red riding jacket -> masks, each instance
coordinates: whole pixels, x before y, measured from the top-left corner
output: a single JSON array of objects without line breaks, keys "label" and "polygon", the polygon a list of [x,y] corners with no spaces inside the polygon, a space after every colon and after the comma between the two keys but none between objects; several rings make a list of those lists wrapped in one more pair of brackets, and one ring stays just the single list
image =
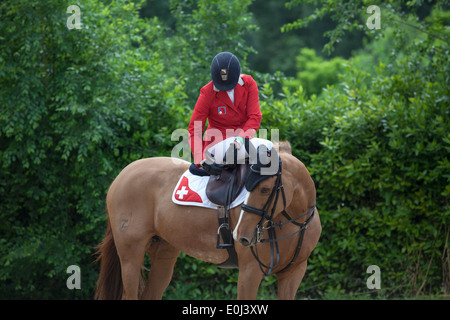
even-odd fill
[{"label": "red riding jacket", "polygon": [[[252,138],[260,126],[262,116],[259,104],[259,100],[257,84],[251,76],[247,75],[242,75],[234,90],[234,105],[226,91],[220,91],[214,86],[212,81],[200,89],[200,95],[194,108],[189,125],[189,141],[194,158],[194,163],[199,163],[204,157],[204,151],[211,146],[229,137],[236,136]],[[209,123],[204,139],[202,139],[203,132],[207,118]]]}]

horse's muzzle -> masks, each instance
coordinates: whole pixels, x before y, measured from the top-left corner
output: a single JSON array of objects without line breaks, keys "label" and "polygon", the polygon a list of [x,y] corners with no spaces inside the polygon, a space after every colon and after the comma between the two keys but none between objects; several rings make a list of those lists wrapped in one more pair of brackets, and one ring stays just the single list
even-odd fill
[{"label": "horse's muzzle", "polygon": [[243,235],[242,234],[239,238],[239,243],[244,246],[246,247],[253,246],[256,244],[257,240],[256,233],[256,229],[255,232],[251,238],[247,236]]}]

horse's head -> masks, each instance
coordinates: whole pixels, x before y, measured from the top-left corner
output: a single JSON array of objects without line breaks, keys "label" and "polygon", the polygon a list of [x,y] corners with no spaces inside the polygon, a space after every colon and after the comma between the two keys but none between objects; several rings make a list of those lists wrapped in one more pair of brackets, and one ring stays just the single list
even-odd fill
[{"label": "horse's head", "polygon": [[251,171],[247,177],[245,186],[249,192],[242,208],[239,219],[233,233],[234,239],[244,246],[253,246],[260,240],[263,230],[285,209],[287,204],[292,200],[291,182],[286,179],[282,180],[282,162],[275,148],[270,151],[260,147],[257,153],[257,162],[251,166]]}]

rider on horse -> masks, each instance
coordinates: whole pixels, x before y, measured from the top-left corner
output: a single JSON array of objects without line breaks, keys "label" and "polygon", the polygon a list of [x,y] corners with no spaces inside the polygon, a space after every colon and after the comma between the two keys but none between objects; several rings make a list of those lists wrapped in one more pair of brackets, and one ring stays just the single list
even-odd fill
[{"label": "rider on horse", "polygon": [[[205,151],[211,151],[213,146],[231,137],[238,154],[246,153],[242,147],[246,138],[252,139],[260,125],[262,116],[259,104],[258,88],[254,79],[249,75],[240,74],[240,63],[236,56],[228,52],[221,52],[214,57],[211,64],[211,74],[212,80],[200,90],[200,95],[195,106],[189,125],[189,141],[194,158],[194,163],[200,168],[205,161]],[[203,139],[203,131],[205,127],[206,119],[209,123]],[[216,162],[223,160],[216,157]],[[216,150],[225,148],[216,148]]]}]

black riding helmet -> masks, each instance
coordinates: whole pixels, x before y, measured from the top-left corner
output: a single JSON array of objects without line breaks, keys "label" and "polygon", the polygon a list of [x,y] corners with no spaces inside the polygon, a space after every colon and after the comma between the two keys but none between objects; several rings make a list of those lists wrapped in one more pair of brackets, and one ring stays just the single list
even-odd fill
[{"label": "black riding helmet", "polygon": [[239,61],[236,56],[229,52],[221,52],[214,57],[211,64],[211,74],[214,85],[217,89],[225,91],[230,90],[234,88],[238,82],[240,77],[240,65]]}]

